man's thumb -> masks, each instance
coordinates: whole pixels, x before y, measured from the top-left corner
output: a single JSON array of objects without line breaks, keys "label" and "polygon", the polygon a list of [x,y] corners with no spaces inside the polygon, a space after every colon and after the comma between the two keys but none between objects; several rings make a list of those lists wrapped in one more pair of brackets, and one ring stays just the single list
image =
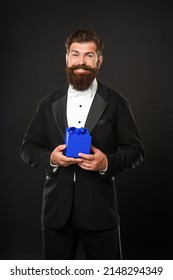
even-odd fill
[{"label": "man's thumb", "polygon": [[58,152],[59,151],[63,151],[66,147],[66,145],[64,144],[60,145],[57,147]]}]

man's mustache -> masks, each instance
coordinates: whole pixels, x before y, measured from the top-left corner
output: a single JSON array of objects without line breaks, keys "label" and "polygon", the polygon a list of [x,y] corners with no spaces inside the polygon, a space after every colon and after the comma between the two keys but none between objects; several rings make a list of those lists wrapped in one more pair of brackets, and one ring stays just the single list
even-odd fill
[{"label": "man's mustache", "polygon": [[74,70],[81,69],[88,70],[91,71],[96,69],[94,68],[93,68],[84,64],[80,65],[79,64],[77,65],[72,66],[69,68],[73,71]]}]

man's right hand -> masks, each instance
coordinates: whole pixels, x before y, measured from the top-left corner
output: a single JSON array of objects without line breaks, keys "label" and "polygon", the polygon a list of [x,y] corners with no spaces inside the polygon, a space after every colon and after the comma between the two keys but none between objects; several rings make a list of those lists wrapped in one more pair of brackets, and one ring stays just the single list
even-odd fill
[{"label": "man's right hand", "polygon": [[58,146],[53,150],[52,154],[51,152],[50,160],[53,165],[56,165],[66,167],[73,164],[80,163],[82,160],[79,158],[75,158],[67,157],[64,155],[63,154],[63,150],[67,147],[65,146],[67,145],[63,144]]}]

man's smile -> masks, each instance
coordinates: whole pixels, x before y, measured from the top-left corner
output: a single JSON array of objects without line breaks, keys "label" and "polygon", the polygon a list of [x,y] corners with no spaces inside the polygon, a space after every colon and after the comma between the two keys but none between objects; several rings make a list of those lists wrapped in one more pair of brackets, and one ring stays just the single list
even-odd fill
[{"label": "man's smile", "polygon": [[89,71],[89,70],[78,68],[80,69],[75,69],[73,72],[77,74],[86,73],[90,72]]}]

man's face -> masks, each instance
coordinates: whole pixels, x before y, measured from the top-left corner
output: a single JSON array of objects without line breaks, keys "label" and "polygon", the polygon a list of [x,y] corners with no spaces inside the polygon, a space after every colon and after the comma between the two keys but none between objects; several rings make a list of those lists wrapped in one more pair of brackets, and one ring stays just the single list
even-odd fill
[{"label": "man's face", "polygon": [[101,66],[103,59],[102,55],[98,58],[96,51],[96,46],[94,42],[80,43],[73,42],[71,46],[68,54],[66,54],[66,71],[68,80],[71,85],[77,90],[83,91],[89,88],[91,84],[96,76],[99,68]]}]

